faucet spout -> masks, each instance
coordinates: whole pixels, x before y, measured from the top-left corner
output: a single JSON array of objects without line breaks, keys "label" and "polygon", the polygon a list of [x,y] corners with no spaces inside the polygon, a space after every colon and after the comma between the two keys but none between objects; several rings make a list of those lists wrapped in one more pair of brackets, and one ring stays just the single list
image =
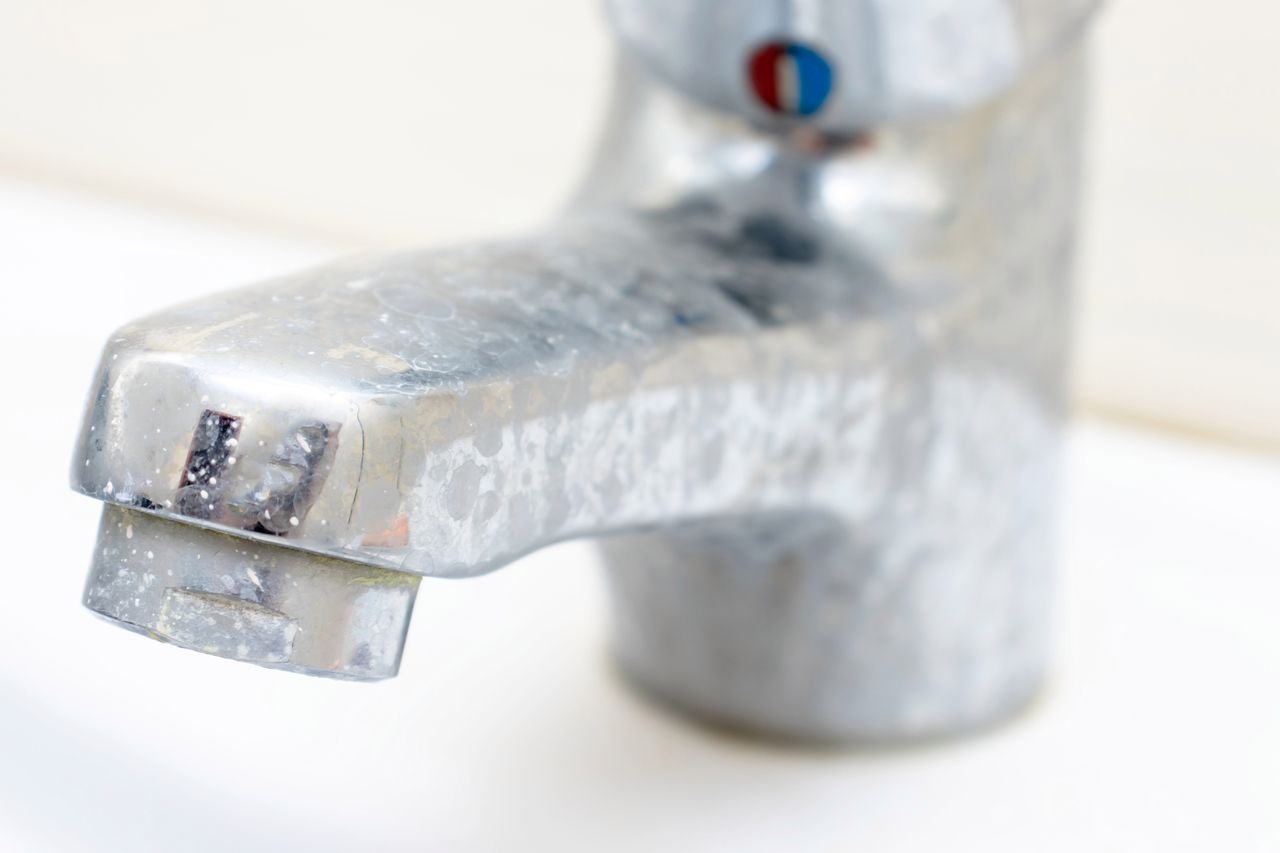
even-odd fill
[{"label": "faucet spout", "polygon": [[[75,474],[77,488],[105,500],[285,546],[419,575],[456,577],[482,573],[550,542],[715,517],[804,510],[844,512],[876,503],[877,461],[870,452],[884,413],[883,395],[901,342],[859,307],[868,297],[844,286],[847,267],[733,258],[714,232],[697,230],[698,213],[571,220],[547,235],[479,248],[370,257],[175,309],[121,330],[106,351]],[[769,252],[787,225],[762,219],[758,226]],[[141,412],[152,429],[135,428]]]},{"label": "faucet spout", "polygon": [[[358,260],[169,311],[118,331],[107,350],[73,470],[76,488],[107,501],[86,600],[93,610],[165,640],[230,657],[312,673],[371,678],[394,674],[418,576],[457,577],[483,573],[553,541],[723,518],[811,512],[845,514],[878,501],[875,455],[891,341],[824,272],[789,270],[787,300],[770,300],[772,262],[749,274],[681,215],[666,218],[628,215],[569,222],[543,237],[454,252],[411,253]],[[346,613],[377,603],[380,646],[323,621],[325,612]],[[317,641],[346,637],[344,653],[307,658],[295,640]],[[369,622],[342,616],[343,627]]]}]

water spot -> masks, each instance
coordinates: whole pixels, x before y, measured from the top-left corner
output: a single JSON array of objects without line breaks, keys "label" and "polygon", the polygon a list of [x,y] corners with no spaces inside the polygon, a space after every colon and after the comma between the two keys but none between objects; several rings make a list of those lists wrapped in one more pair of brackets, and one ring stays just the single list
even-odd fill
[{"label": "water spot", "polygon": [[478,500],[475,507],[474,518],[477,523],[483,523],[489,521],[495,516],[501,505],[501,502],[496,491],[490,490],[479,496]]},{"label": "water spot", "polygon": [[480,481],[487,469],[468,459],[455,468],[446,487],[445,502],[446,508],[452,517],[456,519],[464,518],[471,510],[475,503],[479,493]]},{"label": "water spot", "polygon": [[418,318],[441,320],[452,319],[456,312],[451,302],[431,290],[427,282],[418,277],[407,273],[390,272],[379,275],[374,284],[373,293],[383,305],[399,313]]},{"label": "water spot", "polygon": [[480,432],[474,439],[474,445],[479,453],[486,457],[491,457],[501,450],[504,440],[502,429],[496,428]]}]

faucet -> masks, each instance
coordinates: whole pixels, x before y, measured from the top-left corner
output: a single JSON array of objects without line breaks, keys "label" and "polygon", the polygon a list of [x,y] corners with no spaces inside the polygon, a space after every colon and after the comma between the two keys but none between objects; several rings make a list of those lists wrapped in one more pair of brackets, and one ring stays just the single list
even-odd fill
[{"label": "faucet", "polygon": [[1053,524],[1079,174],[1084,29],[1094,0],[749,0],[607,0],[608,19],[620,45],[613,102],[596,159],[568,209],[546,231],[488,244],[363,256],[179,306],[127,325],[110,336],[93,382],[72,467],[72,487],[105,503],[83,603],[116,624],[186,648],[294,672],[367,681],[395,676],[418,587],[492,571],[552,542],[598,536],[609,583],[618,667],[640,690],[692,715],[761,734],[820,741],[896,741],[968,731],[1010,716],[1034,696],[1048,666]]}]

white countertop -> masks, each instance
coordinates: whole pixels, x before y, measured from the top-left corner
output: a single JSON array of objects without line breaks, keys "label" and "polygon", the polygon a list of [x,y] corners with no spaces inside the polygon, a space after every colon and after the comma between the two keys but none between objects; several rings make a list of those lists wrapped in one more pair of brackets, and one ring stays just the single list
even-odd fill
[{"label": "white countertop", "polygon": [[8,179],[0,180],[0,368],[8,409],[0,420],[0,510],[7,547],[0,602],[0,850],[449,850],[492,849],[853,850],[1277,850],[1280,836],[1280,461],[1089,420],[1073,427],[1055,679],[1042,701],[1014,723],[972,739],[902,751],[835,753],[799,751],[734,739],[669,716],[633,696],[606,664],[606,605],[589,546],[573,543],[539,552],[510,570],[470,581],[423,583],[400,678],[373,686],[308,679],[178,650],[107,626],[78,605],[99,507],[66,487],[69,453],[98,348],[111,328],[146,309],[326,258],[344,247],[306,243]]}]

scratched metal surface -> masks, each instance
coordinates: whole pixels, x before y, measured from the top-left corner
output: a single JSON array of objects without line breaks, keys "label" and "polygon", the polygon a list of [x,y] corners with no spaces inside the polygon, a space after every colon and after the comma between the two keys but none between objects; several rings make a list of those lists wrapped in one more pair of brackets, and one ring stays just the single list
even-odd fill
[{"label": "scratched metal surface", "polygon": [[[489,571],[554,540],[613,534],[605,546],[617,611],[616,650],[625,670],[648,689],[698,714],[769,732],[820,738],[923,736],[976,726],[1018,708],[1033,692],[1045,664],[1055,457],[1061,405],[1082,96],[1079,50],[1054,56],[986,105],[930,122],[887,126],[849,138],[777,133],[700,107],[624,62],[618,104],[599,161],[572,211],[552,230],[524,239],[458,249],[362,257],[173,309],[117,331],[105,351],[73,468],[73,484],[88,495],[161,519],[169,537],[199,524],[278,552],[281,547],[419,575],[457,577]],[[237,657],[286,668],[361,676],[353,644],[326,665],[289,664],[278,636]],[[124,621],[193,648],[203,640],[157,629],[168,593]],[[95,563],[95,577],[136,582],[130,554],[118,548]],[[320,596],[299,601],[283,618],[309,621]],[[211,632],[223,631],[224,608],[207,614]]]}]

